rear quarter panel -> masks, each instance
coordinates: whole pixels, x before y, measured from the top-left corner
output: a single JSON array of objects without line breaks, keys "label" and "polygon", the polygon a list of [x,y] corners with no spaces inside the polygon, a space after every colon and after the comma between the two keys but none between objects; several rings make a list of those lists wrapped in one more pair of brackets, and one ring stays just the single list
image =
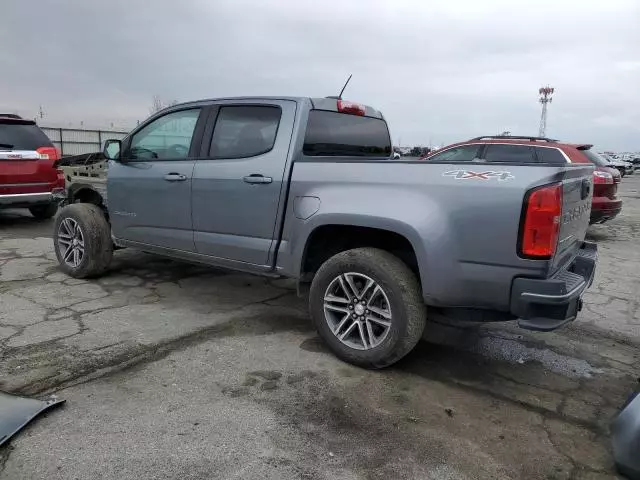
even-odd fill
[{"label": "rear quarter panel", "polygon": [[[363,226],[389,230],[404,236],[412,244],[418,260],[424,299],[429,305],[508,309],[511,281],[516,276],[542,277],[549,271],[549,261],[522,259],[517,253],[520,220],[525,192],[536,186],[560,180],[571,167],[521,166],[477,164],[446,164],[388,161],[375,162],[337,161],[333,159],[308,160],[294,163],[281,244],[278,253],[277,269],[284,274],[298,278],[307,239],[315,229],[323,225],[338,224]],[[293,206],[304,197],[317,197],[317,211],[307,218],[297,218]],[[469,173],[494,172],[486,175],[474,176]]]}]

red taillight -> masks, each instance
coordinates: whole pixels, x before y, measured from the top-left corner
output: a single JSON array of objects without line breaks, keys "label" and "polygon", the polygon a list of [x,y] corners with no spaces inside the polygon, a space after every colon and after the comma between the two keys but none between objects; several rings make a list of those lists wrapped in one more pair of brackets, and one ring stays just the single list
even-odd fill
[{"label": "red taillight", "polygon": [[356,115],[361,116],[365,116],[365,107],[362,105],[353,102],[341,100],[337,100],[337,106],[338,112],[343,113]]},{"label": "red taillight", "polygon": [[60,154],[59,156],[58,151],[55,147],[41,147],[35,150],[40,154],[40,158],[43,159],[56,160],[60,158]]},{"label": "red taillight", "polygon": [[619,171],[615,170],[614,169],[612,173],[613,179],[614,184],[618,184],[621,183],[621,175]]},{"label": "red taillight", "polygon": [[535,189],[530,192],[525,202],[525,214],[521,239],[521,255],[539,259],[550,258],[554,255],[558,240],[562,209],[562,184],[555,184]]},{"label": "red taillight", "polygon": [[594,180],[594,184],[613,184],[614,182],[614,178],[612,174],[608,172],[596,170],[593,173]]},{"label": "red taillight", "polygon": [[63,170],[59,168],[56,168],[56,174],[58,183],[62,183],[63,186],[65,182],[65,175]]}]

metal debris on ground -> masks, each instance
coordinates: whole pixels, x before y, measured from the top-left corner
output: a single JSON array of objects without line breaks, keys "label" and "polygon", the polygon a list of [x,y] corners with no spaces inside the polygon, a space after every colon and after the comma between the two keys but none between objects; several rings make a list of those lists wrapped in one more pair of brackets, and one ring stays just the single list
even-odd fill
[{"label": "metal debris on ground", "polygon": [[54,397],[44,401],[8,394],[4,392],[0,392],[0,447],[13,436],[39,415],[48,410],[65,402],[65,400],[61,400]]}]

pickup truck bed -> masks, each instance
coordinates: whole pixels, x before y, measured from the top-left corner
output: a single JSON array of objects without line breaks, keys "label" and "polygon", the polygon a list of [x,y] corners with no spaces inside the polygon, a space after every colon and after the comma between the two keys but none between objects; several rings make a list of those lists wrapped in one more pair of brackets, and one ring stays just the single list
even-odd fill
[{"label": "pickup truck bed", "polygon": [[[294,278],[310,287],[310,313],[321,336],[341,359],[377,369],[397,361],[415,345],[423,331],[428,308],[434,313],[480,320],[518,320],[524,328],[550,330],[576,318],[583,292],[593,279],[597,247],[584,242],[592,196],[592,166],[472,162],[404,162],[391,159],[391,144],[385,120],[377,110],[341,100],[279,97],[208,100],[175,106],[157,114],[122,141],[109,141],[104,150],[109,162],[106,191],[98,192],[79,182],[68,186],[73,204],[63,209],[56,222],[56,251],[63,270],[74,276],[100,275],[107,270],[113,247],[131,247],[167,256],[259,274]],[[181,123],[177,131],[190,130],[189,140],[179,145],[177,133],[169,133],[161,145],[157,139],[177,117]],[[78,228],[82,233],[83,251],[73,244]]]}]

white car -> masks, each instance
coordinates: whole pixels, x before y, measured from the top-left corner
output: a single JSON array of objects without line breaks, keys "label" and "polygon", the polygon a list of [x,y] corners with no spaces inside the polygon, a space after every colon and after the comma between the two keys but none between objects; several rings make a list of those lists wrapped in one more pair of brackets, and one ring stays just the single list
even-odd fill
[{"label": "white car", "polygon": [[609,163],[612,168],[619,170],[622,177],[629,174],[629,175],[634,173],[634,166],[632,163],[623,161],[621,160],[615,159],[605,154],[600,155]]}]

